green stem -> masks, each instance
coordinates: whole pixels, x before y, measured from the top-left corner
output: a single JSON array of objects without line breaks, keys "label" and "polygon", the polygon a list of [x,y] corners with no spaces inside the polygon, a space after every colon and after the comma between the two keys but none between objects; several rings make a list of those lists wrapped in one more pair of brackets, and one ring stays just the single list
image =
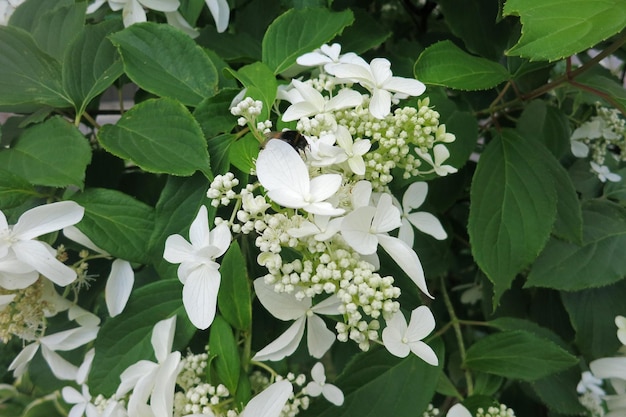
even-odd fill
[{"label": "green stem", "polygon": [[[451,324],[455,333],[462,363],[465,362],[466,355],[466,351],[463,336],[461,330],[461,324],[454,310],[453,306],[446,288],[443,276],[441,279],[441,287],[445,304],[451,320]],[[464,371],[467,388],[467,392],[468,396],[473,394],[473,382],[471,373],[467,368]]]}]

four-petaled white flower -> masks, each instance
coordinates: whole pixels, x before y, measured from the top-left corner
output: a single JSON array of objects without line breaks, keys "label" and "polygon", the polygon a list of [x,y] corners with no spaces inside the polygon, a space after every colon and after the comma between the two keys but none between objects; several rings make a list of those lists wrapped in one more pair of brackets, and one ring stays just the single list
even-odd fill
[{"label": "four-petaled white flower", "polygon": [[338,126],[336,134],[337,145],[345,152],[348,166],[353,173],[357,175],[365,175],[365,163],[363,157],[371,148],[371,144],[370,140],[358,139],[354,142],[350,133],[346,127],[342,126]]},{"label": "four-petaled white flower", "polygon": [[183,304],[191,322],[199,329],[205,329],[210,326],[215,316],[217,304],[217,297],[221,280],[219,265],[215,260],[226,252],[231,242],[231,236],[229,228],[224,224],[220,224],[211,231],[208,224],[207,208],[203,205],[189,228],[190,243],[186,241],[183,237],[177,234],[169,236],[166,241],[163,258],[171,263],[180,263],[178,270],[178,276],[183,285]]},{"label": "four-petaled white flower", "polygon": [[422,152],[419,148],[415,148],[415,150],[419,157],[420,157],[433,167],[433,171],[440,176],[445,176],[457,172],[457,168],[450,165],[442,165],[450,156],[450,152],[446,146],[442,144],[438,144],[433,147],[434,161],[432,156],[427,152]]},{"label": "four-petaled white flower", "polygon": [[[389,232],[401,226],[401,219],[399,210],[395,207],[389,194],[382,194],[376,207],[370,206],[362,206],[355,209],[344,217],[340,227],[342,236],[351,247],[362,255],[374,255],[378,245],[382,246],[385,250],[415,283],[421,291],[432,298],[428,291],[422,266],[417,254],[402,240],[388,235]],[[354,187],[353,194],[366,194],[362,196],[353,196],[354,200],[369,201],[369,193],[371,193],[371,183],[369,187]]]},{"label": "four-petaled white flower", "polygon": [[265,147],[259,154],[256,164],[256,172],[261,185],[265,188],[270,199],[285,207],[302,209],[313,214],[332,215],[340,215],[344,213],[343,209],[336,208],[326,200],[335,194],[341,185],[342,177],[338,174],[322,174],[311,179],[306,165],[298,153],[287,143],[281,140],[270,140]]},{"label": "four-petaled white flower", "polygon": [[325,370],[323,365],[321,362],[317,362],[312,368],[311,373],[312,380],[307,384],[306,389],[307,394],[313,397],[323,395],[328,401],[337,406],[341,406],[344,401],[344,393],[336,386],[326,382]]},{"label": "four-petaled white flower", "polygon": [[370,114],[381,120],[391,112],[392,93],[398,93],[405,96],[420,96],[425,90],[425,85],[418,80],[400,77],[394,77],[390,68],[391,64],[387,59],[381,58],[375,58],[370,63],[369,67],[365,67],[361,65],[350,63],[338,65],[334,69],[334,75],[340,78],[352,80],[357,82],[370,91],[372,95],[369,105]]},{"label": "four-petaled white flower", "polygon": [[98,9],[107,1],[112,11],[122,10],[122,14],[124,26],[127,27],[135,23],[146,22],[147,18],[144,8],[165,12],[175,12],[180,5],[179,0],[97,0],[87,8],[87,13],[93,13]]},{"label": "four-petaled white flower", "polygon": [[348,89],[342,89],[333,97],[327,100],[321,93],[311,86],[295,79],[291,81],[294,87],[300,94],[302,101],[292,102],[292,106],[288,107],[282,117],[283,121],[291,121],[298,120],[302,118],[358,106],[362,103],[363,99],[361,94],[354,90]]},{"label": "four-petaled white flower", "polygon": [[601,182],[606,182],[607,180],[611,182],[617,182],[621,181],[621,176],[618,174],[612,173],[606,165],[600,165],[594,162],[595,161],[590,161],[590,163],[592,170],[596,175]]},{"label": "four-petaled white flower", "polygon": [[401,311],[396,312],[387,323],[387,327],[383,328],[382,337],[383,343],[389,352],[398,357],[405,357],[412,352],[429,364],[434,366],[438,365],[438,359],[432,348],[422,341],[435,327],[435,320],[433,315],[429,308],[425,306],[420,306],[412,311],[410,321],[408,325]]},{"label": "four-petaled white flower", "polygon": [[[115,259],[112,264],[105,288],[105,300],[109,314],[112,317],[120,314],[124,309],[132,291],[134,280],[134,272],[129,262],[121,259]],[[96,252],[110,258],[110,254],[93,243],[87,236],[74,226],[70,226],[63,229],[63,234],[68,238]]]},{"label": "four-petaled white flower", "polygon": [[40,274],[52,281],[59,286],[66,286],[74,281],[77,276],[75,271],[56,259],[56,252],[49,244],[33,239],[39,236],[52,232],[77,223],[83,218],[84,210],[81,206],[72,201],[62,201],[33,208],[23,213],[15,225],[9,226],[4,213],[0,210],[0,287],[10,290],[21,289],[28,287],[36,281]]},{"label": "four-petaled white flower", "polygon": [[336,338],[335,334],[327,328],[322,318],[315,314],[338,315],[341,302],[337,297],[332,296],[313,306],[311,298],[306,297],[301,300],[296,299],[295,295],[284,293],[276,293],[271,286],[265,283],[263,278],[259,278],[254,281],[255,292],[263,306],[275,317],[283,321],[296,320],[280,337],[258,352],[252,359],[259,361],[277,361],[292,354],[297,348],[307,328],[307,344],[309,352],[312,356],[319,358],[330,348]]},{"label": "four-petaled white flower", "polygon": [[[173,406],[174,390],[177,376],[182,368],[180,351],[171,352],[176,324],[176,315],[167,319],[157,322],[153,329],[151,340],[157,363],[146,360],[141,360],[125,369],[120,376],[121,382],[116,392],[115,397],[119,398],[132,390],[127,407],[129,415],[150,415],[156,417],[171,417],[173,412]],[[146,404],[150,399],[150,405]]]},{"label": "four-petaled white flower", "polygon": [[297,58],[296,62],[300,65],[312,67],[315,66],[323,66],[325,72],[334,75],[334,68],[340,64],[349,63],[361,65],[367,67],[367,62],[353,52],[349,52],[345,54],[340,54],[341,50],[341,44],[335,43],[331,45],[325,44],[314,51],[303,55]]},{"label": "four-petaled white flower", "polygon": [[425,182],[415,182],[408,187],[403,196],[402,203],[402,224],[397,237],[412,247],[414,240],[414,234],[412,225],[419,230],[433,237],[438,240],[443,240],[447,238],[447,234],[438,219],[430,213],[422,211],[416,212],[411,212],[423,204],[426,198],[428,191],[428,184]]}]

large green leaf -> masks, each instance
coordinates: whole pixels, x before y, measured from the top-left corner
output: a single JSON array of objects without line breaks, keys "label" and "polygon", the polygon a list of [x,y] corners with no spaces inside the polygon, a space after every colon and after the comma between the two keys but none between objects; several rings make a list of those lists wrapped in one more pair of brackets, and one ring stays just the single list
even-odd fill
[{"label": "large green leaf", "polygon": [[605,102],[607,105],[615,107],[623,113],[626,113],[626,90],[623,85],[619,83],[614,78],[593,71],[589,71],[576,78],[577,83],[575,86],[582,92],[588,94],[593,91],[592,99],[596,102],[598,101]]},{"label": "large green leaf", "polygon": [[81,33],[84,25],[86,8],[87,6],[86,1],[55,8],[40,15],[37,20],[32,32],[33,37],[42,50],[50,55],[60,61],[69,45],[75,37]]},{"label": "large green leaf", "polygon": [[85,215],[77,227],[92,240],[95,244],[115,257],[133,262],[148,263],[148,241],[154,226],[154,213],[153,208],[121,192],[115,190],[91,188],[82,193],[76,195],[71,198],[85,208]]},{"label": "large green leaf", "polygon": [[537,397],[553,411],[566,415],[584,415],[586,410],[580,402],[577,390],[577,386],[581,378],[581,372],[579,366],[574,366],[567,370],[533,381],[530,385]]},{"label": "large green leaf", "polygon": [[90,101],[112,84],[123,72],[123,65],[116,49],[107,38],[108,35],[123,28],[120,20],[108,20],[98,24],[87,26],[69,47],[63,59],[63,69],[62,73],[63,83],[67,95],[71,98],[78,116],[82,115]]},{"label": "large green leaf", "polygon": [[240,360],[237,347],[237,343],[233,334],[233,330],[227,322],[218,314],[211,325],[209,341],[209,353],[216,358],[210,363],[214,366],[219,382],[225,385],[232,394],[237,391],[240,373]]},{"label": "large green leaf", "polygon": [[174,315],[178,316],[173,350],[179,350],[185,347],[196,330],[187,318],[181,299],[182,286],[178,280],[166,280],[149,284],[134,291],[123,313],[106,321],[99,332],[95,345],[96,354],[89,377],[89,386],[93,395],[102,394],[108,397],[115,392],[120,382],[119,376],[127,367],[141,360],[154,360],[153,348],[151,344],[151,338],[154,325],[158,322]]},{"label": "large green leaf", "polygon": [[332,41],[340,44],[343,52],[353,52],[359,54],[371,49],[379,46],[392,35],[388,28],[382,25],[372,14],[365,10],[357,7],[352,8],[355,18],[354,23],[346,28],[340,35]]},{"label": "large green leaf", "polygon": [[614,203],[606,201],[591,201],[583,206],[583,241],[582,245],[563,241],[555,238],[551,239],[534,264],[526,282],[526,287],[545,287],[570,291],[575,291],[612,284],[622,279],[626,274],[626,258],[622,256],[623,250],[626,245],[626,209]]},{"label": "large green leaf", "polygon": [[621,280],[615,284],[601,288],[591,289],[575,292],[561,292],[561,297],[576,333],[575,340],[578,347],[588,360],[613,355],[621,345],[616,335],[617,329],[613,319],[618,315],[626,315],[626,305],[623,300],[626,293],[626,280]]},{"label": "large green leaf", "polygon": [[57,107],[61,108],[70,106],[70,101],[66,97],[61,84],[61,68],[58,62],[39,49],[31,35],[19,28],[0,26],[0,110],[32,112],[43,106]]},{"label": "large green leaf", "polygon": [[522,35],[518,43],[509,50],[508,54],[526,57],[532,60],[546,60],[551,61],[563,58],[585,50],[621,31],[626,25],[626,0],[507,0],[503,9],[503,15],[518,15],[522,23]]},{"label": "large green leaf", "polygon": [[0,167],[28,180],[31,184],[58,187],[64,187],[70,185],[75,185],[82,188],[85,176],[85,170],[91,158],[91,151],[88,141],[77,128],[60,117],[54,117],[42,123],[32,126],[24,131],[11,148],[0,150]]},{"label": "large green leaf", "polygon": [[262,110],[258,117],[258,120],[264,120],[269,118],[270,112],[275,99],[278,85],[275,76],[265,63],[257,62],[240,68],[237,72],[231,71],[232,75],[238,79],[246,89],[246,96],[262,102],[263,106]]},{"label": "large green leaf", "polygon": [[337,35],[347,26],[351,25],[354,19],[352,12],[348,10],[335,12],[322,8],[312,8],[308,9],[291,9],[280,16],[268,27],[262,42],[262,60],[275,74],[279,74],[294,64],[299,55],[310,52],[319,47],[324,43],[329,41]]},{"label": "large green leaf", "polygon": [[130,160],[146,171],[157,173],[168,173],[174,175],[188,176],[199,170],[210,177],[209,158],[205,140],[200,127],[189,111],[177,101],[167,98],[148,100],[136,105],[126,112],[115,125],[104,125],[98,134],[98,138],[103,147],[108,151],[121,158]]},{"label": "large green leaf", "polygon": [[561,109],[550,105],[542,100],[534,100],[525,107],[517,123],[517,129],[523,136],[535,139],[544,144],[552,153],[556,158],[560,158],[569,151],[571,131],[568,118]]},{"label": "large green leaf", "polygon": [[59,8],[63,8],[74,4],[75,0],[57,0],[53,1],[45,0],[27,0],[20,4],[11,16],[9,21],[9,25],[21,28],[31,33],[34,32],[43,15],[50,13]]},{"label": "large green leaf", "polygon": [[212,138],[220,134],[230,132],[237,124],[236,117],[231,114],[229,110],[230,104],[236,95],[241,90],[237,89],[224,89],[214,96],[206,99],[199,104],[195,109],[193,113],[207,139]]},{"label": "large green leaf", "polygon": [[211,60],[203,50],[187,35],[169,25],[146,22],[132,25],[110,37],[112,41],[119,49],[123,59],[125,72],[141,88],[159,96],[173,98],[189,106],[196,106],[204,99],[215,94],[218,80],[217,72]]},{"label": "large green leaf", "polygon": [[470,209],[468,228],[473,255],[478,264],[494,284],[496,302],[504,290],[508,289],[516,274],[534,260],[547,242],[556,217],[557,197],[551,171],[546,165],[545,151],[538,142],[528,140],[512,130],[504,130],[500,136],[496,136],[481,155],[472,183]]},{"label": "large green leaf", "polygon": [[218,305],[221,314],[228,323],[237,329],[247,331],[252,322],[252,315],[250,283],[247,272],[245,260],[238,243],[234,241],[226,253],[221,263],[220,271],[222,276],[218,298]]},{"label": "large green leaf", "polygon": [[33,186],[25,179],[1,168],[0,169],[0,207],[4,210],[18,206],[30,198],[38,195]]},{"label": "large green leaf", "polygon": [[441,41],[425,49],[416,62],[414,69],[415,77],[427,84],[440,85],[460,90],[482,90],[492,88],[509,79],[510,75],[502,65],[484,58],[473,56],[462,50],[450,41]]},{"label": "large green leaf", "polygon": [[411,353],[407,358],[401,359],[393,356],[381,348],[359,355],[347,365],[334,383],[344,392],[345,402],[341,408],[319,401],[314,402],[311,408],[302,414],[303,417],[373,417],[377,416],[412,417],[422,415],[431,401],[440,376],[444,358],[443,343],[438,340],[430,343],[439,358],[439,366],[431,366]]},{"label": "large green leaf", "polygon": [[575,357],[552,342],[528,332],[519,330],[492,334],[481,339],[468,348],[464,364],[468,369],[499,375],[507,378],[533,381],[563,370],[575,365],[578,361]]}]

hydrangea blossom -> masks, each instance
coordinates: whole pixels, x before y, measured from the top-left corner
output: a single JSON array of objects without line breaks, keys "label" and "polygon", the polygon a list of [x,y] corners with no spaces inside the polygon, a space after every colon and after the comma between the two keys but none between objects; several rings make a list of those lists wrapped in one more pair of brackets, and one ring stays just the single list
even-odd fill
[{"label": "hydrangea blossom", "polygon": [[428,191],[428,184],[425,182],[415,182],[409,186],[403,195],[402,204],[402,223],[399,231],[398,238],[402,240],[410,246],[413,246],[414,238],[413,226],[422,232],[427,234],[439,240],[447,239],[447,235],[440,222],[433,214],[422,211],[413,212],[413,210],[418,209],[425,201]]},{"label": "hydrangea blossom", "polygon": [[178,270],[178,276],[183,285],[183,303],[191,322],[199,329],[207,329],[214,320],[217,304],[217,297],[221,280],[218,263],[214,260],[223,255],[230,245],[231,235],[227,226],[222,224],[217,226],[211,231],[208,225],[208,214],[206,206],[202,206],[189,229],[190,242],[186,241],[183,237],[177,234],[167,237],[163,258],[171,263],[180,263]]},{"label": "hydrangea blossom", "polygon": [[383,343],[389,352],[398,357],[405,357],[412,352],[429,364],[434,366],[438,365],[438,359],[434,351],[425,343],[421,340],[433,331],[435,327],[434,316],[428,307],[424,306],[420,306],[411,312],[411,318],[408,326],[404,315],[400,312],[395,313],[388,322],[382,334]]},{"label": "hydrangea blossom", "polygon": [[343,405],[344,399],[344,394],[337,386],[327,383],[324,366],[321,362],[317,362],[312,368],[311,373],[312,381],[308,383],[306,390],[308,394],[314,397],[321,395],[334,405],[339,406]]},{"label": "hydrangea blossom", "polygon": [[30,209],[22,214],[15,225],[10,226],[3,212],[0,210],[0,287],[11,290],[25,288],[34,283],[41,274],[59,286],[66,286],[74,281],[77,276],[75,271],[56,259],[56,251],[48,244],[34,238],[59,230],[79,222],[83,218],[84,209],[76,203],[71,201],[64,201],[40,206]]}]

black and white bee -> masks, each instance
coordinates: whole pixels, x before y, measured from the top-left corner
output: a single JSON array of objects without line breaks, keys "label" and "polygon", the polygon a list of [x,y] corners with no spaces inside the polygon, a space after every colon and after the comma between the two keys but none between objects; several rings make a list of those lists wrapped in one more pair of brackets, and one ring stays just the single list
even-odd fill
[{"label": "black and white bee", "polygon": [[288,130],[284,131],[274,131],[267,134],[267,140],[263,143],[262,148],[271,140],[276,139],[281,140],[287,143],[298,152],[304,152],[309,144],[306,138],[302,134],[297,131],[293,130]]}]

